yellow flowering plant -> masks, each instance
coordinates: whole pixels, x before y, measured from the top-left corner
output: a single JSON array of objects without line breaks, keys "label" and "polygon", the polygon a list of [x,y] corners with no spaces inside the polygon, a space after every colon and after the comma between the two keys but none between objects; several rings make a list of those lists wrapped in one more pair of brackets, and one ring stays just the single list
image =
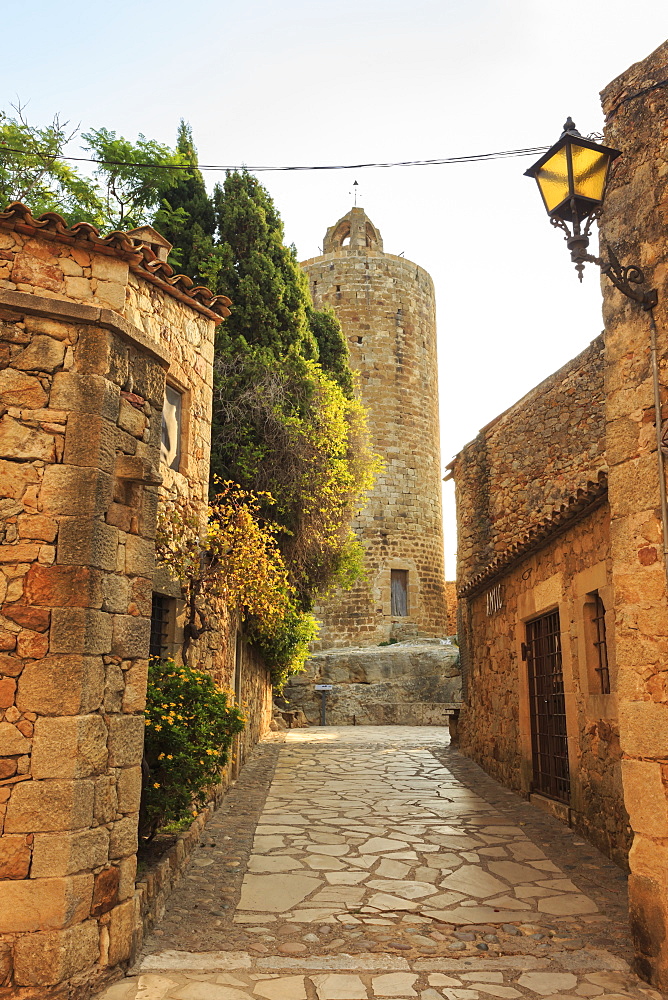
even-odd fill
[{"label": "yellow flowering plant", "polygon": [[206,803],[227,761],[234,736],[244,728],[245,719],[242,710],[234,705],[230,695],[216,686],[209,674],[184,666],[178,666],[171,660],[152,659],[150,663],[145,721],[144,777],[139,831],[145,839],[151,839],[161,826],[184,819]]}]

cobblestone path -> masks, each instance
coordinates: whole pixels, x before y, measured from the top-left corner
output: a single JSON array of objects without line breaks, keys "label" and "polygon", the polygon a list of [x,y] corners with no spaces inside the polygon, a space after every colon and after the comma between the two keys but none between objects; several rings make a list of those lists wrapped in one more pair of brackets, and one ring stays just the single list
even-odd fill
[{"label": "cobblestone path", "polygon": [[447,730],[431,727],[333,727],[288,731],[261,743],[205,832],[188,871],[168,901],[167,912],[128,977],[108,988],[99,1000],[431,1000],[533,1000],[567,998],[658,1000],[662,996],[629,972],[630,945],[626,923],[624,873],[568,829],[504,789],[447,745]]}]

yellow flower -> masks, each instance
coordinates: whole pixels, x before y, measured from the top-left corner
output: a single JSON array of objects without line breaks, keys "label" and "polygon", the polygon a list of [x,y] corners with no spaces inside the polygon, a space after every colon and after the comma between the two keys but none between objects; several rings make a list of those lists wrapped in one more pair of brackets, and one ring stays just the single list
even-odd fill
[{"label": "yellow flower", "polygon": [[157,789],[158,788],[160,787],[160,784],[156,782],[153,785],[153,787]]}]

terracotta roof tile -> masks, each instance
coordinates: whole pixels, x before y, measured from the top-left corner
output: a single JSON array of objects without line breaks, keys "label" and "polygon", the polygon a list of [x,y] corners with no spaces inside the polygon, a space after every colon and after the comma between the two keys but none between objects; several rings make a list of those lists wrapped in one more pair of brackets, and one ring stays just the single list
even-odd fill
[{"label": "terracotta roof tile", "polygon": [[480,572],[458,587],[457,594],[460,598],[471,596],[494,578],[524,557],[570,527],[602,502],[607,495],[607,473],[600,471],[596,482],[591,481],[572,495],[558,508],[552,511],[549,515],[532,527],[505,551],[497,556]]},{"label": "terracotta roof tile", "polygon": [[69,228],[62,216],[53,212],[46,213],[35,219],[28,208],[18,201],[8,205],[0,215],[0,227],[32,235],[39,233],[48,239],[67,244],[75,244],[96,252],[119,257],[128,261],[132,272],[161,288],[166,292],[217,322],[229,316],[231,301],[226,295],[214,295],[206,286],[195,286],[193,281],[186,275],[175,275],[170,265],[158,259],[151,249],[146,246],[137,246],[126,232],[115,231],[102,238],[94,225],[80,221]]}]

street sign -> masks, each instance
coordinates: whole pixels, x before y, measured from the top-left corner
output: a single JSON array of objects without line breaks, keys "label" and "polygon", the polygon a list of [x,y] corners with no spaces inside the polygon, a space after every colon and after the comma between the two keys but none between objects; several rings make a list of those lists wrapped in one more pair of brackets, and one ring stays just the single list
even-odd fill
[{"label": "street sign", "polygon": [[316,691],[330,691],[334,688],[332,684],[316,684],[314,687]]}]

